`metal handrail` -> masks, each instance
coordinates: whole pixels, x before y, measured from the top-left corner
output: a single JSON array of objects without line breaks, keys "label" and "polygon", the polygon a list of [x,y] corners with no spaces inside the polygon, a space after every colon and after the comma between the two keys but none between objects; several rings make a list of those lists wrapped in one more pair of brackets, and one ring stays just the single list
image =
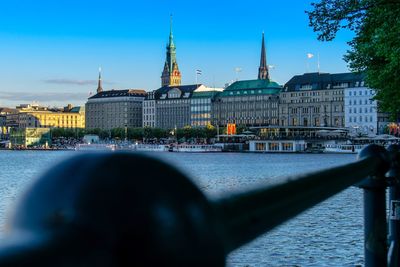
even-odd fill
[{"label": "metal handrail", "polygon": [[[397,266],[399,231],[397,224],[391,226],[389,262],[386,226],[385,190],[387,186],[398,186],[398,152],[398,147],[392,147],[389,152],[377,145],[370,145],[361,152],[357,162],[304,175],[288,177],[275,184],[269,184],[244,192],[232,194],[218,199],[210,200],[181,172],[158,160],[131,153],[115,153],[79,155],[55,166],[34,183],[19,201],[14,214],[9,220],[9,230],[0,249],[0,266],[185,266],[225,266],[225,259],[230,252],[269,230],[352,185],[356,185],[364,189],[365,266]],[[384,178],[387,170],[391,179]]]},{"label": "metal handrail", "polygon": [[225,198],[216,201],[217,213],[223,222],[226,233],[226,238],[231,241],[228,246],[230,250],[233,250],[276,226],[297,215],[303,211],[323,201],[337,193],[355,184],[360,182],[370,175],[375,174],[384,164],[383,158],[374,156],[365,156],[358,161],[342,166],[316,172],[309,174],[305,174],[284,178],[277,184],[258,188],[252,191],[231,195]]}]

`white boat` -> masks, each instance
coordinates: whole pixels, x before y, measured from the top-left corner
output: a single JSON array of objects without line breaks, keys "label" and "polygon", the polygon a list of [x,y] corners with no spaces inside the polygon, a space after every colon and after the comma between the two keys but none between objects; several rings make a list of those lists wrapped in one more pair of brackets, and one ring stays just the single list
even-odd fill
[{"label": "white boat", "polygon": [[75,150],[80,151],[115,151],[116,149],[116,145],[112,144],[78,144],[75,148]]},{"label": "white boat", "polygon": [[168,145],[154,144],[134,144],[129,147],[131,150],[147,152],[153,151],[158,152],[163,152],[168,151]]},{"label": "white boat", "polygon": [[199,153],[220,152],[222,152],[222,148],[221,146],[209,145],[198,145],[184,144],[181,144],[177,145],[172,145],[169,147],[169,151],[172,152],[180,152]]},{"label": "white boat", "polygon": [[338,153],[355,154],[359,153],[366,145],[362,145],[344,144],[326,144],[325,148],[324,153]]}]

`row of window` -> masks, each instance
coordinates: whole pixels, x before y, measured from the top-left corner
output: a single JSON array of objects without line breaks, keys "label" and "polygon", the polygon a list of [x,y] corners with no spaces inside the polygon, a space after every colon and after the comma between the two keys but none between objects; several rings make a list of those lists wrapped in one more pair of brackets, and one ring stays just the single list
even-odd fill
[{"label": "row of window", "polygon": [[[296,93],[296,92],[282,94],[282,97],[285,98],[290,95],[290,97],[306,97],[315,96],[326,95],[324,96],[331,95],[343,95],[343,90],[330,90],[328,91],[323,91],[325,92],[320,91],[300,92]],[[325,94],[322,94],[323,93]]]},{"label": "row of window", "polygon": [[207,119],[211,118],[211,114],[209,113],[202,113],[200,114],[191,114],[191,119]]},{"label": "row of window", "polygon": [[270,124],[275,125],[278,123],[278,119],[274,118],[270,119],[259,119],[255,118],[251,119],[252,118],[245,119],[241,118],[243,119],[232,117],[231,117],[224,119],[215,121],[214,123],[217,124],[224,125],[228,123],[244,124],[249,125],[266,124]]},{"label": "row of window", "polygon": [[190,103],[189,100],[160,100],[162,101],[158,101],[157,104],[165,105],[176,104],[188,104]]},{"label": "row of window", "polygon": [[[374,95],[374,91],[372,90],[359,90],[358,93],[359,96],[362,96],[363,95],[363,91],[364,91],[364,95],[366,96],[368,95],[372,96]],[[348,91],[348,95],[351,96],[357,96],[357,91]]]},{"label": "row of window", "polygon": [[361,122],[359,123],[366,122],[373,122],[373,117],[371,116],[364,116],[364,118],[363,120],[363,116],[359,116],[357,122],[357,117],[355,116],[351,116],[348,118],[348,122],[350,123],[354,123]]},{"label": "row of window", "polygon": [[[373,100],[367,99],[364,100],[364,105],[369,105],[367,104],[371,105],[373,104]],[[357,101],[355,100],[351,101],[353,100],[349,100],[349,105],[357,105]],[[360,104],[358,105],[363,105],[363,102],[361,98],[358,103]]]},{"label": "row of window", "polygon": [[150,120],[151,121],[155,120],[155,115],[144,115],[143,117],[144,121],[149,121]]},{"label": "row of window", "polygon": [[198,111],[202,112],[206,111],[210,112],[211,110],[211,106],[207,105],[209,106],[191,106],[191,112],[198,112]]},{"label": "row of window", "polygon": [[[365,107],[364,109],[364,113],[372,113],[374,112],[374,108],[372,107],[369,108]],[[357,108],[350,108],[348,109],[349,113],[357,113]],[[363,108],[360,107],[359,109],[359,113],[362,113],[363,112]]]},{"label": "row of window", "polygon": [[191,102],[192,106],[194,104],[209,104],[211,103],[211,99],[209,98],[195,98],[197,99],[192,99]]}]

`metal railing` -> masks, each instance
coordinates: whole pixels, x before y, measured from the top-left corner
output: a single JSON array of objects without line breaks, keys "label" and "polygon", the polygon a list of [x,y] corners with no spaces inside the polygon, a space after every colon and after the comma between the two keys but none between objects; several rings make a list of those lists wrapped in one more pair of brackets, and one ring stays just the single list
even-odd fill
[{"label": "metal railing", "polygon": [[[311,207],[352,185],[356,185],[364,190],[364,202],[365,266],[399,266],[400,212],[400,169],[399,146],[393,145],[386,150],[378,145],[370,145],[361,152],[358,161],[345,165],[304,175],[289,177],[275,184],[213,200],[207,199],[202,192],[179,171],[161,161],[131,153],[84,154],[72,158],[55,166],[34,183],[19,201],[14,213],[8,221],[7,233],[0,248],[0,266],[196,266],[225,266],[226,257],[230,252]],[[386,187],[390,187],[389,221],[386,214]]]}]

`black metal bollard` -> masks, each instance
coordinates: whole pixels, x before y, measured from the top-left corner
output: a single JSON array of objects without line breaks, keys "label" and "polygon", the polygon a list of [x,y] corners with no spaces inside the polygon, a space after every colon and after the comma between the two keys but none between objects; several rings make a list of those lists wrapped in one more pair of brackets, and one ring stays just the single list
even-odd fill
[{"label": "black metal bollard", "polygon": [[386,176],[390,179],[389,190],[389,234],[388,238],[389,243],[388,262],[388,266],[392,267],[396,267],[400,266],[400,153],[400,145],[392,145],[388,147],[388,151],[391,157],[391,161],[392,165]]},{"label": "black metal bollard", "polygon": [[367,157],[376,156],[383,162],[386,163],[386,168],[382,168],[374,175],[369,177],[358,185],[363,188],[364,194],[364,244],[365,266],[368,267],[378,267],[387,266],[387,232],[386,209],[386,181],[385,174],[389,166],[389,159],[386,151],[383,147],[375,145],[370,145],[361,151],[359,155],[360,159]]},{"label": "black metal bollard", "polygon": [[0,247],[0,267],[18,266],[67,267],[86,266],[106,267],[145,266],[175,266],[184,267],[225,266],[225,252],[219,242],[218,225],[213,216],[213,210],[204,196],[182,173],[160,161],[139,155],[128,153],[101,153],[76,156],[54,167],[33,185],[18,204],[15,214],[9,222],[9,231],[6,237],[7,244]]}]

